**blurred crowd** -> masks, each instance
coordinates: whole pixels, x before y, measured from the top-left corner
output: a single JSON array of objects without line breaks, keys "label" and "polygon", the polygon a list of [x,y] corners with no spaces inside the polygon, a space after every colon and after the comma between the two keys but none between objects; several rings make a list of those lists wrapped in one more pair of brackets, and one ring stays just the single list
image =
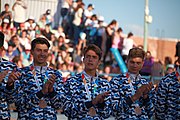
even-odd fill
[{"label": "blurred crowd", "polygon": [[[36,21],[36,19],[32,16],[28,16],[28,19],[26,19],[26,10],[29,8],[23,0],[16,0],[14,4],[11,9],[8,3],[4,4],[4,9],[0,14],[0,29],[5,35],[5,42],[2,57],[17,64],[19,68],[27,66],[31,64],[33,59],[30,53],[31,48],[30,44],[33,39],[41,36],[45,37],[50,41],[51,47],[49,53],[48,61],[49,66],[55,69],[61,70],[64,80],[65,80],[70,76],[83,70],[82,57],[82,51],[85,46],[91,43],[95,44],[101,48],[103,52],[102,63],[99,68],[99,72],[106,78],[109,80],[112,78],[111,73],[115,74],[120,73],[120,69],[110,49],[114,48],[118,49],[125,63],[130,49],[134,47],[138,47],[143,49],[143,45],[138,45],[134,42],[133,37],[133,33],[129,32],[126,36],[123,32],[123,28],[119,27],[119,23],[114,18],[110,23],[106,23],[103,16],[94,13],[95,6],[92,4],[85,5],[82,0],[64,0],[61,7],[61,16],[59,19],[59,25],[54,27],[53,22],[53,18],[50,8],[40,15],[40,19]],[[143,68],[140,73],[145,76],[154,76],[161,77],[165,75],[174,71],[174,66],[173,62],[171,58],[167,56],[164,61],[160,61],[152,57],[150,51],[146,51],[146,56],[145,63]]]}]

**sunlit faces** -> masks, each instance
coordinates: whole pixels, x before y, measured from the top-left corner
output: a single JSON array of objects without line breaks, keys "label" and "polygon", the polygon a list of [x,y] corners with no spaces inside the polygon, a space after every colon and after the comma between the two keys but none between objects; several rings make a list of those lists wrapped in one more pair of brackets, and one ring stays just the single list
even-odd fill
[{"label": "sunlit faces", "polygon": [[101,61],[100,62],[99,57],[93,50],[89,50],[89,52],[88,50],[84,57],[83,61],[85,65],[85,69],[88,70],[96,70],[96,69],[99,65]]},{"label": "sunlit faces", "polygon": [[39,66],[46,65],[46,61],[48,57],[48,46],[45,44],[36,44],[35,48],[33,49],[35,50],[31,50],[32,56],[33,54],[34,61],[34,65]]},{"label": "sunlit faces", "polygon": [[136,74],[138,74],[141,69],[142,69],[144,62],[142,59],[143,58],[137,57],[133,58],[130,58],[127,62],[128,71],[131,73]]}]

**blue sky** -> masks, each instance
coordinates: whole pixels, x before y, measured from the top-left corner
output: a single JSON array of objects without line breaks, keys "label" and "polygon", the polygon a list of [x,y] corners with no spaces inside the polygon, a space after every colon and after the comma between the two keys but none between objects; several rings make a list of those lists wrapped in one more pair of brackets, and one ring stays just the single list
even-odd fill
[{"label": "blue sky", "polygon": [[[106,22],[109,23],[112,19],[116,19],[118,22],[120,27],[122,27],[125,34],[126,34],[131,31],[132,32],[136,35],[141,36],[143,36],[144,24],[144,16],[145,0],[83,0],[86,6],[90,3],[94,3],[95,7],[94,13],[105,16],[104,17]],[[180,0],[149,0],[149,7],[150,13],[149,13],[153,18],[153,19],[152,23],[148,25],[149,36],[161,38],[173,38],[180,39]]]}]

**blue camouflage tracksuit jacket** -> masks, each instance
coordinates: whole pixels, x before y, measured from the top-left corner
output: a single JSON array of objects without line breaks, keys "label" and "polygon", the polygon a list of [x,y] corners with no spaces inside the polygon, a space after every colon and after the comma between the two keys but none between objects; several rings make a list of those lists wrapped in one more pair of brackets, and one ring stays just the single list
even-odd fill
[{"label": "blue camouflage tracksuit jacket", "polygon": [[167,76],[163,77],[160,83],[159,84],[157,94],[157,98],[155,108],[155,115],[158,120],[179,120],[180,118],[180,82],[178,82],[178,79],[176,75],[176,72],[171,73],[173,74],[168,74]]},{"label": "blue camouflage tracksuit jacket", "polygon": [[[110,82],[112,89],[111,94],[112,92],[112,115],[118,120],[148,120],[153,115],[154,107],[153,103],[154,103],[153,95],[151,94],[148,95],[150,96],[146,99],[141,98],[135,103],[130,102],[130,97],[131,97],[133,92],[137,92],[135,91],[137,90],[139,85],[146,84],[148,83],[147,80],[138,75],[137,79],[136,79],[132,77],[131,82],[134,88],[132,91],[130,84],[126,75],[125,74],[121,74],[113,78],[112,79]],[[135,113],[135,109],[137,103],[141,108],[141,114],[139,115]]]},{"label": "blue camouflage tracksuit jacket", "polygon": [[[62,108],[64,101],[64,91],[63,82],[62,78],[61,73],[56,70],[51,69],[46,66],[42,67],[39,66],[33,67],[33,65],[31,65],[27,67],[21,69],[22,73],[22,75],[20,81],[17,98],[16,104],[18,111],[18,119],[23,120],[56,120],[57,118],[56,113],[56,109]],[[43,95],[43,93],[41,91],[46,81],[45,80],[49,79],[52,74],[55,74],[56,76],[56,80],[54,86],[53,85],[54,90],[53,92],[46,95]],[[41,100],[43,100],[46,102],[47,106],[44,108],[40,107],[40,105],[39,104]]]},{"label": "blue camouflage tracksuit jacket", "polygon": [[[107,96],[109,97],[105,98],[105,102],[101,106],[100,104],[92,107],[96,110],[96,114],[95,116],[91,116],[88,114],[89,110],[86,105],[86,103],[90,101],[98,95],[98,94],[106,92],[110,90],[110,86],[107,80],[101,78],[97,76],[95,77],[94,78],[88,75],[84,72],[82,72],[68,79],[65,84],[66,94],[67,99],[64,106],[64,111],[69,120],[102,120],[109,117],[111,112],[110,101],[110,97],[112,96]],[[85,84],[82,77],[83,73],[85,77],[86,78],[84,78],[88,87],[90,99],[88,98],[88,94],[86,91]]]},{"label": "blue camouflage tracksuit jacket", "polygon": [[6,60],[2,59],[1,58],[0,65],[0,72],[1,72],[5,70],[9,70],[9,72],[5,78],[3,80],[1,84],[0,82],[0,120],[6,120],[10,119],[10,113],[8,108],[8,104],[11,103],[15,102],[14,101],[14,100],[16,93],[14,88],[12,88],[13,86],[11,88],[7,87],[7,84],[8,76],[12,70],[18,69],[16,68],[18,67],[14,64]]}]

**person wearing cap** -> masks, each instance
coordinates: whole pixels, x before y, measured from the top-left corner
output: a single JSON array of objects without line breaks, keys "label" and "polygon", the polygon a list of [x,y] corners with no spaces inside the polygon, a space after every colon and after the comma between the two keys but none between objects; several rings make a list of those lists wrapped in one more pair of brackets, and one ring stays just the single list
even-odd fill
[{"label": "person wearing cap", "polygon": [[20,89],[17,96],[17,100],[15,103],[17,107],[18,113],[18,119],[27,120],[57,120],[56,111],[57,109],[62,108],[62,106],[64,102],[64,90],[62,76],[60,72],[56,70],[50,68],[47,63],[48,53],[50,45],[47,39],[43,37],[39,37],[34,39],[31,43],[31,53],[33,57],[33,63],[30,65],[21,69],[22,73],[22,76],[20,80],[20,85],[19,89]]},{"label": "person wearing cap", "polygon": [[25,49],[21,54],[23,58],[22,62],[23,66],[28,66],[32,63],[29,63],[32,61],[29,61],[30,59],[31,54],[30,56],[31,45],[29,44],[25,44],[24,48],[25,46]]},{"label": "person wearing cap", "polygon": [[100,64],[101,62],[102,50],[101,52],[100,48],[93,44],[90,44],[84,48],[84,53],[83,63],[85,64],[85,68],[82,72],[75,75],[68,79],[65,83],[66,97],[66,101],[64,105],[64,112],[65,114],[68,118],[68,120],[103,120],[109,117],[111,112],[110,101],[111,96],[109,94],[110,87],[109,82],[105,79],[101,78],[96,70]]},{"label": "person wearing cap", "polygon": [[174,64],[168,64],[166,68],[165,75],[169,74],[175,71],[175,69]]},{"label": "person wearing cap", "polygon": [[46,24],[47,24],[51,25],[53,21],[53,18],[51,14],[51,10],[49,9],[47,9],[45,13],[46,19]]},{"label": "person wearing cap", "polygon": [[131,120],[129,119],[136,120],[147,120],[151,119],[152,116],[154,111],[154,102],[152,98],[154,97],[152,93],[153,92],[152,87],[153,87],[152,82],[150,82],[146,79],[142,77],[139,73],[143,66],[145,56],[145,52],[143,49],[137,48],[131,48],[129,52],[127,59],[127,64],[128,72],[117,76],[112,78],[110,82],[112,91],[111,90],[112,102],[112,114],[115,118],[117,120]]},{"label": "person wearing cap", "polygon": [[87,8],[87,9],[84,10],[84,14],[85,18],[84,19],[90,18],[93,14],[93,12],[92,12],[94,9],[94,5],[93,4],[89,4]]},{"label": "person wearing cap", "polygon": [[10,30],[10,23],[8,19],[6,17],[5,20],[4,18],[0,27],[1,31],[6,34],[9,34]]},{"label": "person wearing cap", "polygon": [[[20,77],[21,73],[16,71],[18,71],[18,70],[17,66],[14,64],[4,59],[0,56],[0,119],[3,120],[9,120],[10,118],[10,112],[8,108],[8,106],[9,104],[14,102],[14,99],[16,95],[16,92],[14,92],[18,89],[15,89],[14,83],[16,79],[17,80]],[[0,55],[1,53],[3,48],[4,40],[4,35],[1,31],[0,34]]]},{"label": "person wearing cap", "polygon": [[33,31],[34,30],[36,25],[35,18],[32,16],[28,16],[30,17],[26,20],[25,25],[25,29],[29,31]]},{"label": "person wearing cap", "polygon": [[176,52],[175,57],[177,57],[177,62],[175,66],[176,70],[176,71],[163,77],[160,82],[158,88],[157,95],[156,93],[157,101],[155,107],[155,115],[156,119],[161,120],[178,120],[180,117],[180,42],[177,42],[176,47]]}]

